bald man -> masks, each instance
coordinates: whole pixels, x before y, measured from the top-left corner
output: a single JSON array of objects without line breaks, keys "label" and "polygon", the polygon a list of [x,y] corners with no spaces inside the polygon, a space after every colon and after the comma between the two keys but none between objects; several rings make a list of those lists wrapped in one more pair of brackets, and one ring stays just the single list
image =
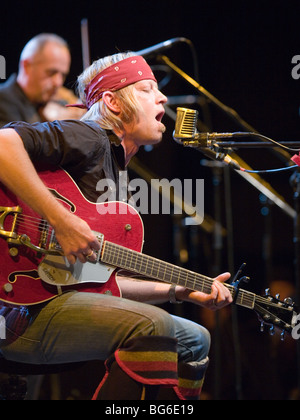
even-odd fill
[{"label": "bald man", "polygon": [[[55,99],[58,92],[62,87],[69,72],[71,61],[71,57],[68,45],[66,41],[56,34],[38,34],[26,44],[20,56],[18,75],[14,74],[4,83],[0,87],[0,127],[12,121],[23,121],[31,123],[44,121],[50,119],[56,119],[59,115],[53,115],[53,118],[47,118],[44,111],[46,106],[51,100]],[[65,113],[61,118],[66,118]]]}]

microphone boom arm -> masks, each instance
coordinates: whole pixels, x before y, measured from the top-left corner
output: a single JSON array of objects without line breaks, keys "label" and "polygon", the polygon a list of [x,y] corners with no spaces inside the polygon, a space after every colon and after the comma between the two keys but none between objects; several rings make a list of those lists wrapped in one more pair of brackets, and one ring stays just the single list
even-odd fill
[{"label": "microphone boom arm", "polygon": [[[167,57],[165,55],[161,55],[157,58],[168,66],[191,85],[199,92],[231,118],[243,129],[247,132],[251,132],[259,135],[258,131],[241,118],[237,112],[233,109],[227,106],[215,97],[196,81],[177,66]],[[284,150],[275,147],[276,154],[277,153],[285,163],[290,161],[290,155]],[[264,139],[261,140],[265,141]]]},{"label": "microphone boom arm", "polygon": [[[287,215],[293,219],[296,217],[296,212],[276,190],[267,182],[257,174],[255,174],[239,171],[235,172],[242,177],[250,184],[272,201],[276,205]],[[231,156],[240,166],[249,170],[253,169],[235,153],[232,153]],[[165,105],[166,114],[172,119],[176,122],[176,113],[167,105]],[[210,149],[206,147],[206,154],[212,154],[211,159],[215,159],[214,152]],[[185,145],[183,141],[176,141],[183,146],[190,147],[188,140]],[[196,148],[200,151],[204,148]]]}]

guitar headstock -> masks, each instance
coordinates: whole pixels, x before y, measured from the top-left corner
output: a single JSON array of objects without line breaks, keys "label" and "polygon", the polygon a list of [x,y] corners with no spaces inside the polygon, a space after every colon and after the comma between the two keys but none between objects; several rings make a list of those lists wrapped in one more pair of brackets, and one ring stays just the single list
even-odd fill
[{"label": "guitar headstock", "polygon": [[255,302],[254,309],[258,316],[261,322],[261,331],[264,331],[264,326],[269,324],[270,328],[270,334],[273,335],[275,334],[275,329],[281,330],[281,337],[283,341],[286,332],[291,334],[293,329],[296,325],[298,313],[299,313],[297,309],[295,304],[291,298],[287,298],[281,301],[279,295],[277,295],[274,297],[270,295],[269,289],[266,289],[265,297],[261,297],[257,296]]}]

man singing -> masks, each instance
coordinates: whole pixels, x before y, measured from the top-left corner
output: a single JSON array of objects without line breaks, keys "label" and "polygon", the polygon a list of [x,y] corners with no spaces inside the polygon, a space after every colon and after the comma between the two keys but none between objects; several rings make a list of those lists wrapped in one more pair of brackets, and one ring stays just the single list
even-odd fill
[{"label": "man singing", "polygon": [[[203,378],[208,362],[210,335],[205,328],[186,319],[173,316],[153,305],[166,302],[185,301],[215,310],[232,303],[230,291],[222,283],[230,278],[229,272],[216,277],[209,294],[192,291],[184,287],[149,281],[140,281],[127,277],[117,277],[122,297],[116,297],[103,294],[68,291],[43,304],[24,307],[9,308],[2,304],[2,309],[10,335],[0,342],[0,349],[5,359],[34,364],[52,364],[91,360],[106,360],[107,372],[94,397],[100,399],[196,399],[200,394]],[[78,260],[82,263],[95,260],[99,242],[86,222],[67,210],[51,193],[40,179],[34,165],[49,164],[65,169],[73,178],[87,199],[95,203],[99,195],[95,187],[100,179],[111,179],[118,185],[119,170],[124,171],[130,160],[138,151],[140,146],[159,143],[165,130],[162,120],[167,99],[158,89],[157,82],[149,66],[143,58],[132,53],[121,53],[95,61],[78,79],[78,89],[80,98],[87,111],[81,121],[57,121],[32,125],[22,122],[11,123],[1,130],[0,181],[53,227],[57,238],[70,265]]]}]

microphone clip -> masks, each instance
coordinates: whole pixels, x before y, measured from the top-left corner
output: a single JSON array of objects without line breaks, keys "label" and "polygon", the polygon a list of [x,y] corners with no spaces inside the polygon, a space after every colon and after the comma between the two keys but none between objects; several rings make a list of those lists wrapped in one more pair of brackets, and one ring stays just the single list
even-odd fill
[{"label": "microphone clip", "polygon": [[212,138],[213,134],[205,133],[196,133],[194,139],[192,140],[184,140],[177,143],[179,143],[186,147],[189,147],[197,149],[211,149],[211,150],[216,152],[217,153],[225,154],[225,150],[219,146],[219,144]]}]

